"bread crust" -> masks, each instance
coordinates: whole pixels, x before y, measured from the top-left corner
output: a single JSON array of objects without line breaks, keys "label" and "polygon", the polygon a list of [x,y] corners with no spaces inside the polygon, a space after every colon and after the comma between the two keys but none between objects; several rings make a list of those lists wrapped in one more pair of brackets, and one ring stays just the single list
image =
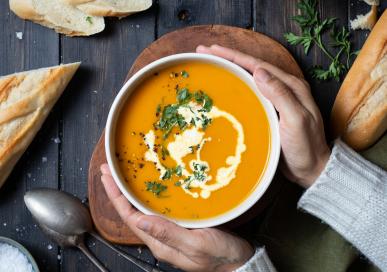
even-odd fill
[{"label": "bread crust", "polygon": [[[56,102],[81,63],[72,63],[70,64],[57,66],[48,68],[29,71],[6,76],[0,77],[0,187],[2,186],[15,165],[33,139]],[[32,78],[39,72],[42,78],[37,85]]]},{"label": "bread crust", "polygon": [[133,6],[125,10],[121,10],[110,5],[102,5],[103,0],[62,0],[69,4],[74,6],[88,14],[95,16],[119,17],[125,17],[132,14],[148,9],[152,4],[152,0],[134,0]]},{"label": "bread crust", "polygon": [[[371,73],[380,62],[383,56],[387,54],[387,11],[385,11],[370,34],[344,81],[336,98],[333,108],[331,118],[334,136],[340,136],[351,146],[357,150],[364,149],[372,144],[383,134],[385,129],[386,111],[379,112],[373,109],[369,109],[369,117],[358,124],[356,129],[348,130],[349,124],[359,112],[363,105],[365,105],[370,96],[381,83],[371,77]],[[385,81],[387,76],[381,79]]]},{"label": "bread crust", "polygon": [[[90,33],[83,31],[79,31],[72,29],[67,28],[54,24],[47,20],[43,14],[39,14],[35,9],[32,0],[9,0],[10,9],[18,16],[23,19],[30,20],[34,22],[42,25],[46,27],[54,29],[58,33],[64,34],[68,36],[87,36],[92,35],[96,33]],[[101,31],[104,29],[104,25],[103,28],[99,31],[97,33]]]}]

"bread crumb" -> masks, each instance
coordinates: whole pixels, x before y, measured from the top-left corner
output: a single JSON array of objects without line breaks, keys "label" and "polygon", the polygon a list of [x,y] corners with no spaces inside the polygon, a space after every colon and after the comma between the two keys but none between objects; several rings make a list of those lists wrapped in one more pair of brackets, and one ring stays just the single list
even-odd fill
[{"label": "bread crumb", "polygon": [[45,163],[47,162],[47,157],[42,157],[42,162]]},{"label": "bread crumb", "polygon": [[53,247],[50,243],[47,247],[48,250],[52,250]]},{"label": "bread crumb", "polygon": [[59,137],[57,137],[52,140],[57,144],[61,143],[61,141]]},{"label": "bread crumb", "polygon": [[354,30],[359,29],[367,29],[371,30],[375,24],[377,20],[377,6],[372,6],[370,11],[366,14],[359,14],[355,19],[350,21],[351,28]]},{"label": "bread crumb", "polygon": [[16,34],[16,38],[20,40],[24,39],[23,38],[23,32],[15,32]]}]

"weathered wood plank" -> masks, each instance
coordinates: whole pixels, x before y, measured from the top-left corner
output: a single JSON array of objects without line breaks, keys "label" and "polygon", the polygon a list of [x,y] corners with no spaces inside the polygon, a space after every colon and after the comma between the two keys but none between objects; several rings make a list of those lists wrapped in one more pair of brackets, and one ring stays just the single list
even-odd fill
[{"label": "weathered wood plank", "polygon": [[[58,146],[53,140],[57,135],[58,107],[55,107],[35,139],[19,162],[4,186],[0,191],[0,235],[12,238],[24,245],[35,258],[42,271],[58,271],[57,262],[58,247],[48,240],[36,226],[24,204],[23,197],[26,191],[36,187],[47,187],[58,188]],[[10,12],[7,1],[0,1],[0,48],[0,75],[4,75],[25,70],[49,66],[57,65],[59,60],[58,35],[53,31],[35,24],[20,19]],[[22,40],[16,37],[16,32],[23,32]]]},{"label": "weathered wood plank", "polygon": [[245,0],[241,1],[235,0],[217,0],[213,1],[199,0],[164,0],[159,2],[159,12],[157,24],[157,35],[160,36],[166,33],[174,30],[180,28],[193,25],[208,24],[220,24],[236,26],[247,28],[251,27],[252,21],[251,4],[251,0]]},{"label": "weathered wood plank", "polygon": [[[121,20],[113,19],[106,19],[106,28],[104,32],[92,37],[76,38],[62,37],[61,41],[62,57],[63,62],[82,61],[81,68],[70,85],[67,93],[64,98],[62,106],[62,123],[60,129],[62,133],[61,173],[60,184],[62,189],[75,195],[82,199],[87,197],[87,170],[91,154],[104,128],[109,108],[116,94],[119,90],[132,63],[136,57],[155,37],[154,31],[155,19],[154,9]],[[138,269],[99,243],[90,243],[92,251],[106,264],[110,271],[139,271]],[[63,250],[61,267],[62,271],[96,271],[93,265],[77,250]],[[141,256],[149,261],[155,262],[147,250],[142,250]],[[126,248],[134,255],[139,255],[137,248]]]}]

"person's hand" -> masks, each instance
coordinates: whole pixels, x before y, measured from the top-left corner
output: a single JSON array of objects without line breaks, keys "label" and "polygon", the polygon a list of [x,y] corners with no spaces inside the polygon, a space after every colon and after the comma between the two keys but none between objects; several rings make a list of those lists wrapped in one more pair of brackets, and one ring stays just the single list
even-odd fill
[{"label": "person's hand", "polygon": [[253,74],[256,83],[259,89],[266,98],[270,100],[280,115],[280,132],[282,151],[282,162],[280,166],[286,177],[306,188],[311,186],[323,170],[329,158],[331,152],[326,142],[322,118],[310,92],[310,88],[307,82],[302,79],[287,73],[275,66],[261,60],[234,50],[216,45],[210,47],[198,46],[196,52],[201,53],[212,54],[229,60],[237,64]]},{"label": "person's hand", "polygon": [[213,228],[189,230],[181,227],[172,222],[157,216],[148,216],[143,214],[132,206],[120,191],[116,185],[107,164],[103,164],[101,168],[102,175],[101,179],[108,197],[112,203],[122,219],[129,227],[151,250],[154,256],[161,261],[165,261],[177,267],[187,271],[232,271],[241,266],[250,259],[254,251],[250,244],[246,241],[230,234]]}]

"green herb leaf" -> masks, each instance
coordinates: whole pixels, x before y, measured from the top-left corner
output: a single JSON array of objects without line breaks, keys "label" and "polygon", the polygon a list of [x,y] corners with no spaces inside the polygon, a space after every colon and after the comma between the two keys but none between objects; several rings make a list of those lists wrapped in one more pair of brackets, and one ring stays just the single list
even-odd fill
[{"label": "green herb leaf", "polygon": [[[340,76],[346,72],[350,67],[351,58],[355,55],[352,51],[349,32],[343,27],[340,31],[336,31],[336,18],[327,18],[321,21],[317,8],[317,0],[301,0],[296,6],[299,8],[300,14],[291,18],[301,27],[301,35],[297,35],[293,33],[285,33],[284,36],[287,41],[292,45],[303,45],[305,54],[307,54],[312,46],[315,45],[329,58],[331,62],[329,66],[325,69],[320,66],[315,66],[310,70],[311,76],[319,80],[328,80],[333,79],[340,80]],[[330,45],[331,47],[329,51],[323,41],[322,36],[325,32],[329,32],[333,41]],[[341,60],[343,55],[345,56],[344,64]]]},{"label": "green herb leaf", "polygon": [[188,78],[189,76],[188,71],[187,73],[184,69],[181,73],[182,77],[184,78]]},{"label": "green herb leaf", "polygon": [[161,110],[161,105],[159,104],[156,109],[156,116],[158,116],[160,114]]},{"label": "green herb leaf", "polygon": [[166,171],[162,177],[162,180],[166,180],[171,178],[173,173],[173,169],[169,168],[166,168]]},{"label": "green herb leaf", "polygon": [[87,16],[85,20],[90,24],[93,24],[92,17],[91,16]]},{"label": "green herb leaf", "polygon": [[213,102],[211,98],[206,94],[202,91],[199,91],[194,93],[194,97],[195,101],[203,106],[203,110],[207,112],[211,111],[213,104]]},{"label": "green herb leaf", "polygon": [[177,100],[179,104],[184,104],[190,101],[190,100],[192,96],[192,95],[187,88],[183,88],[179,90],[178,91],[177,96]]},{"label": "green herb leaf", "polygon": [[162,158],[164,161],[166,158],[166,156],[169,156],[169,152],[165,146],[162,146],[161,150]]},{"label": "green herb leaf", "polygon": [[149,182],[145,182],[146,187],[146,191],[148,191],[152,192],[155,196],[159,197],[161,193],[167,189],[167,186],[164,185],[158,182],[152,181],[154,182],[147,181]]},{"label": "green herb leaf", "polygon": [[179,164],[178,167],[177,165],[174,172],[177,176],[181,177],[182,175],[182,168]]}]

